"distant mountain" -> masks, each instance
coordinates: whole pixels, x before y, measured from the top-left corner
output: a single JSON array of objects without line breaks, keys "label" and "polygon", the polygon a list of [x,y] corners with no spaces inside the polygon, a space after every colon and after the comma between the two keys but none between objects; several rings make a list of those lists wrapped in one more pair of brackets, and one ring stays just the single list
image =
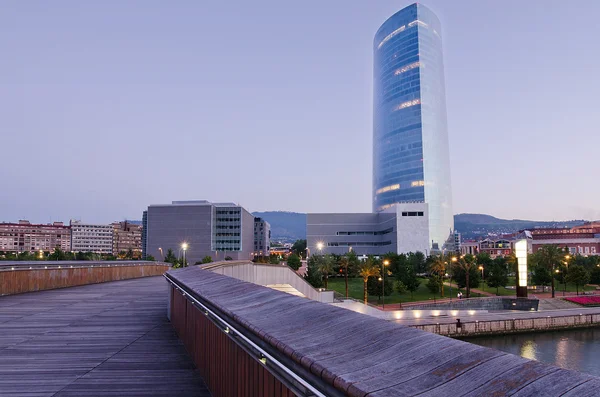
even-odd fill
[{"label": "distant mountain", "polygon": [[[524,229],[531,229],[543,227],[571,227],[583,224],[585,220],[557,221],[538,221],[514,219],[510,220],[497,218],[490,215],[482,214],[459,214],[454,216],[455,225],[455,229],[461,233],[463,239],[472,239],[485,237],[489,235],[497,235],[510,233]],[[306,214],[302,213],[275,211],[268,211],[266,212],[255,212],[254,216],[261,217],[271,224],[271,229],[272,239],[277,241],[292,242],[298,239],[306,239]]]},{"label": "distant mountain", "polygon": [[514,219],[511,220],[501,219],[485,214],[459,214],[454,216],[455,225],[455,229],[461,233],[463,239],[467,239],[510,233],[520,230],[527,229],[532,229],[544,227],[571,227],[583,224],[585,220],[557,221],[538,221]]},{"label": "distant mountain", "polygon": [[306,214],[302,213],[275,211],[269,211],[267,212],[257,212],[253,213],[254,216],[264,218],[271,226],[271,232],[272,240],[287,242],[293,242],[299,239],[306,239]]}]

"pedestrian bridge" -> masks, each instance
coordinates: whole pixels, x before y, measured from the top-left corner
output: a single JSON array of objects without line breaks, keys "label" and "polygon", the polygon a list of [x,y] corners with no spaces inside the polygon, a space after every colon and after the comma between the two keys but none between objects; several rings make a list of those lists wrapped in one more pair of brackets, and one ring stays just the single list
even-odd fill
[{"label": "pedestrian bridge", "polygon": [[600,378],[547,365],[498,351],[441,336],[243,281],[196,267],[168,271],[164,276],[148,277],[0,297],[0,396],[308,396],[479,396],[502,395],[529,396],[595,396],[600,385]]}]

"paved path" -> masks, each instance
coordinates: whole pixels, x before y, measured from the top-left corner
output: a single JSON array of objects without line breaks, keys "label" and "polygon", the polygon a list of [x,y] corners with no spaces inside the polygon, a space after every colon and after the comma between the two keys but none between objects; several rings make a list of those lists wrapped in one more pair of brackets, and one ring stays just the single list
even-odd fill
[{"label": "paved path", "polygon": [[187,353],[166,318],[167,292],[166,281],[161,277],[145,278],[9,296],[0,298],[0,396],[29,397],[48,396],[210,396]]},{"label": "paved path", "polygon": [[570,302],[560,299],[554,298],[556,299],[551,299],[545,298],[547,299],[539,299],[539,305],[538,310],[542,310],[544,311],[548,310],[567,309],[574,309],[580,307],[580,306],[574,303]]}]

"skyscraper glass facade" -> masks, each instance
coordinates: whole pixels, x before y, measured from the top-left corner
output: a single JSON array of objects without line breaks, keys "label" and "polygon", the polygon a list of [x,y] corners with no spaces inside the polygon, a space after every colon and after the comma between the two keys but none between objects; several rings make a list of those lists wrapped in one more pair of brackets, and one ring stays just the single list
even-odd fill
[{"label": "skyscraper glass facade", "polygon": [[382,211],[397,203],[424,202],[429,205],[429,230],[432,247],[441,249],[453,230],[453,219],[448,140],[442,43],[440,22],[433,12],[421,4],[413,4],[396,13],[381,26],[374,38],[374,99],[373,164],[373,211]]}]

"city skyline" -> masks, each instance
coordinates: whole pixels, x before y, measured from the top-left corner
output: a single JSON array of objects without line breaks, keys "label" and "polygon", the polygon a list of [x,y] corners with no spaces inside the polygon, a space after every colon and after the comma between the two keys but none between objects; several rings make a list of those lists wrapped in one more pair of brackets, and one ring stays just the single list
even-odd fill
[{"label": "city skyline", "polygon": [[[6,56],[0,67],[0,87],[5,93],[0,102],[5,163],[0,174],[5,185],[0,194],[0,221],[26,219],[39,223],[76,218],[95,224],[124,219],[141,219],[142,210],[149,205],[181,198],[237,202],[252,211],[279,210],[303,212],[370,211],[371,186],[372,37],[383,20],[412,2],[350,3],[338,1],[282,5],[270,0],[252,4],[204,4],[182,3],[178,8],[157,4],[81,4],[66,2],[47,8],[9,1],[0,20],[4,34],[0,48]],[[467,1],[447,2],[432,0],[424,3],[442,19],[446,76],[454,213],[486,213],[502,218],[552,220],[600,218],[594,198],[600,191],[594,183],[594,150],[600,139],[594,132],[600,120],[592,107],[600,82],[591,78],[600,61],[589,49],[594,47],[593,22],[600,5],[591,1],[579,8],[557,1],[506,2],[495,4]]]}]

